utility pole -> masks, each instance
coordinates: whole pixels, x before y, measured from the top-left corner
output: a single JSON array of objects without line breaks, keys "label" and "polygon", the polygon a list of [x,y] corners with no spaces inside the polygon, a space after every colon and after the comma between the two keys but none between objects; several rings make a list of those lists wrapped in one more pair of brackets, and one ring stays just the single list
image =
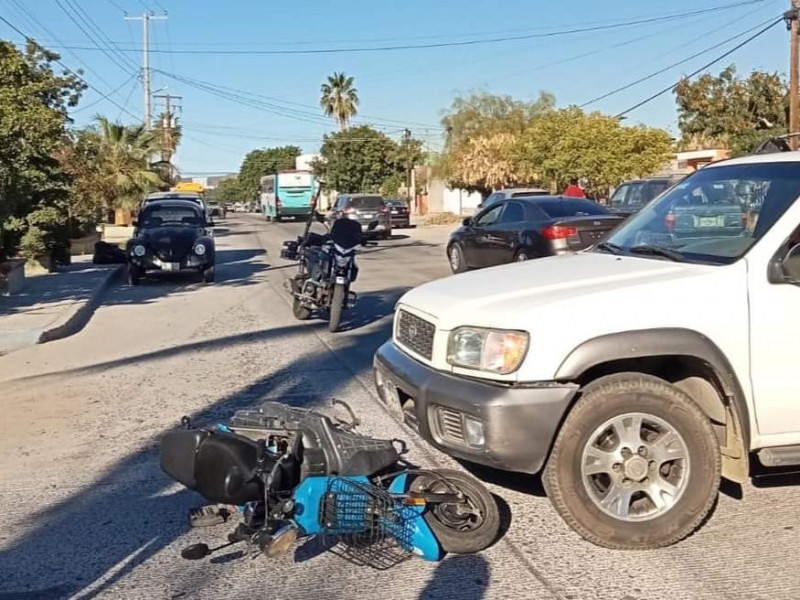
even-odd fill
[{"label": "utility pole", "polygon": [[[800,0],[791,0],[791,9],[784,14],[784,18],[787,28],[790,32],[790,71],[789,94],[789,133],[793,134],[800,131],[800,95],[797,88],[800,84],[800,49],[798,46],[798,36],[799,32],[798,25],[798,15],[800,12]],[[793,136],[788,139],[791,149],[797,149],[797,141]]]},{"label": "utility pole", "polygon": [[[175,127],[175,123],[172,111],[172,100],[182,100],[183,97],[169,94],[153,95],[153,98],[165,100],[166,110],[161,125],[161,161],[171,163],[174,146],[173,134]],[[177,108],[181,108],[179,105]]]},{"label": "utility pole", "polygon": [[133,17],[125,16],[125,20],[141,20],[143,24],[143,62],[142,75],[144,94],[144,123],[147,130],[151,129],[151,119],[152,115],[151,100],[151,87],[149,57],[149,22],[152,20],[167,20],[167,14],[158,16],[152,13],[145,12],[140,16]]},{"label": "utility pole", "polygon": [[411,154],[410,156],[411,149],[410,147],[411,133],[410,129],[406,128],[403,133],[403,138],[406,148],[406,186],[409,197],[409,202],[413,205],[409,208],[414,209],[415,199],[414,195],[412,191],[413,179],[411,164]]}]

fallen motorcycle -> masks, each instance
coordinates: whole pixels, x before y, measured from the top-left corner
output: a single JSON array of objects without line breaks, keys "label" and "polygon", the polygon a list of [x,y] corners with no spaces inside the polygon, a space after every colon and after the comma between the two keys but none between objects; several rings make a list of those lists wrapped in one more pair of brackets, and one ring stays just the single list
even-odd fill
[{"label": "fallen motorcycle", "polygon": [[267,402],[257,409],[237,411],[228,423],[206,428],[195,428],[185,416],[184,428],[167,433],[160,444],[160,468],[173,479],[199,493],[213,505],[190,512],[190,522],[196,526],[226,522],[234,511],[242,514],[242,520],[224,544],[212,550],[207,544],[193,544],[182,551],[183,558],[200,559],[224,547],[243,542],[253,552],[272,557],[290,552],[299,537],[321,536],[324,544],[352,562],[385,569],[413,555],[432,561],[441,560],[446,553],[469,554],[484,550],[498,538],[499,510],[491,493],[476,479],[459,471],[418,469],[401,457],[408,451],[402,440],[379,440],[357,433],[358,419],[346,403],[334,400],[348,411],[350,419],[332,418],[316,410],[291,407],[283,403]]}]

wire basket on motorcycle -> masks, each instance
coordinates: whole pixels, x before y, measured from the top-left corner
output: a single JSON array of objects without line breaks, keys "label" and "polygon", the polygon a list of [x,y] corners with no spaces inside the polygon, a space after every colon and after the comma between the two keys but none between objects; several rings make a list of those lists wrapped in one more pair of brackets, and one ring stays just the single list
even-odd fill
[{"label": "wire basket on motorcycle", "polygon": [[388,569],[412,556],[415,522],[420,516],[407,506],[399,502],[387,491],[369,483],[343,477],[332,477],[327,487],[320,513],[321,531],[325,546],[329,546],[332,552],[355,564],[380,569]]}]

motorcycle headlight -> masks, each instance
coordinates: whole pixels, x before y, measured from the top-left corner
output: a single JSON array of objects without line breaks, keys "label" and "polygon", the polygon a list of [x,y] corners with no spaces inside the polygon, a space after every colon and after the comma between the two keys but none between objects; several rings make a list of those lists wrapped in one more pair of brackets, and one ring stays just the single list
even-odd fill
[{"label": "motorcycle headlight", "polygon": [[143,257],[146,253],[146,249],[143,245],[139,244],[133,247],[132,251],[135,257]]},{"label": "motorcycle headlight", "polygon": [[350,260],[350,256],[341,256],[337,255],[335,258],[336,266],[340,267],[344,267],[348,266]]},{"label": "motorcycle headlight", "polygon": [[206,252],[206,248],[204,244],[203,243],[199,243],[195,245],[194,250],[195,253],[200,256],[204,255]]},{"label": "motorcycle headlight", "polygon": [[529,343],[529,333],[517,331],[494,330],[470,327],[462,327],[452,331],[449,338],[447,360],[449,364],[458,367],[502,374],[509,374],[518,369],[526,355]]}]

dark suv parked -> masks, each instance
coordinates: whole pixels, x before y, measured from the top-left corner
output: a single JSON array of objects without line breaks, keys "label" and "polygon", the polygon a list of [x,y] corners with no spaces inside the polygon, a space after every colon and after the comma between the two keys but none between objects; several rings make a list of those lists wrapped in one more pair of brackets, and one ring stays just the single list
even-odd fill
[{"label": "dark suv parked", "polygon": [[330,223],[340,218],[345,217],[356,221],[362,226],[362,230],[365,235],[389,239],[392,234],[392,222],[390,210],[382,196],[373,194],[348,194],[339,196],[328,217]]},{"label": "dark suv parked", "polygon": [[682,180],[685,176],[677,176],[655,177],[627,181],[619,185],[609,199],[609,207],[615,214],[627,217],[639,211],[657,196],[676,183]]}]

